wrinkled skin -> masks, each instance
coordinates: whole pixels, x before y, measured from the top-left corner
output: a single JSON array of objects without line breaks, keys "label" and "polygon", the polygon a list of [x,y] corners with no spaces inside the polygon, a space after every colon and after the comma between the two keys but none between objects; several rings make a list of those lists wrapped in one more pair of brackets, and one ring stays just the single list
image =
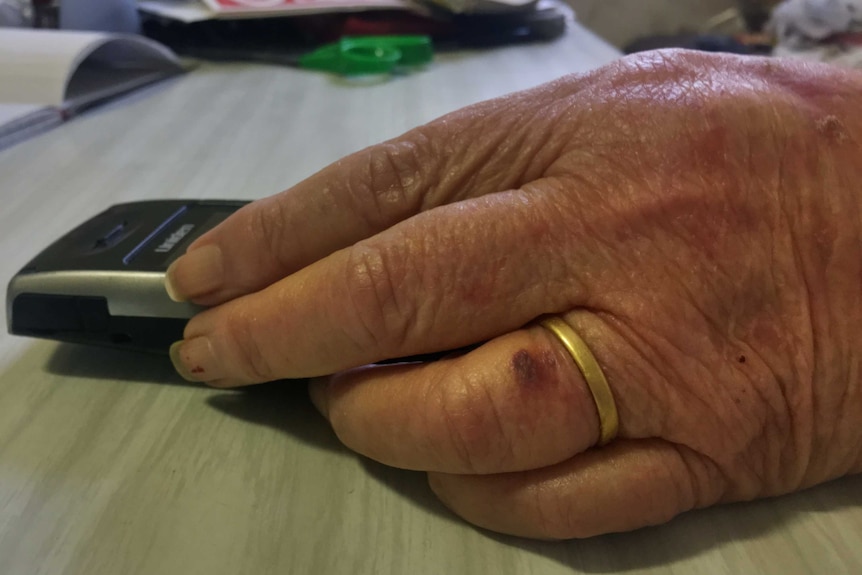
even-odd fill
[{"label": "wrinkled skin", "polygon": [[[860,374],[862,303],[862,160],[862,77],[835,68],[667,51],[632,57],[585,76],[574,76],[462,110],[345,159],[279,195],[252,204],[194,243],[168,274],[172,296],[216,306],[193,319],[171,352],[180,373],[218,387],[313,376],[311,396],[346,446],[386,464],[429,472],[430,486],[446,505],[470,522],[495,531],[542,538],[582,537],[660,523],[693,508],[790,492],[862,469],[862,378]],[[587,342],[603,367],[620,411],[619,438],[599,449],[599,418],[582,376],[558,340],[533,321],[544,314],[560,314]],[[463,348],[435,362],[363,367],[386,358]]]}]

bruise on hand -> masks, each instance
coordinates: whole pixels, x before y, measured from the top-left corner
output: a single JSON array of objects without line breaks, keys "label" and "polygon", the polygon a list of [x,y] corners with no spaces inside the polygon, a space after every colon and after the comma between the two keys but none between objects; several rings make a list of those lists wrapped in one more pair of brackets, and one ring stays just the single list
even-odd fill
[{"label": "bruise on hand", "polygon": [[557,363],[552,352],[548,350],[537,353],[528,351],[527,349],[519,349],[512,357],[510,364],[515,380],[520,388],[536,388],[551,380],[551,373]]}]

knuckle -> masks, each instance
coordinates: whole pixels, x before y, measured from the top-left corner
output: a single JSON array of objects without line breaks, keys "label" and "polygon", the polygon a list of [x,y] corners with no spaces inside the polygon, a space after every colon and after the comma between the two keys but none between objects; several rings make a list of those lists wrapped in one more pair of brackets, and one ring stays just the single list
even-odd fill
[{"label": "knuckle", "polygon": [[276,257],[283,253],[286,239],[285,232],[287,216],[284,212],[283,202],[275,201],[270,201],[266,204],[262,204],[250,212],[250,218],[249,231],[256,244],[262,246],[262,253]]},{"label": "knuckle", "polygon": [[366,155],[364,168],[357,172],[351,187],[360,199],[361,213],[371,227],[377,229],[394,219],[402,219],[419,211],[422,203],[422,187],[428,183],[422,180],[430,171],[425,167],[431,155],[428,151],[428,139],[422,136],[422,132],[417,130],[413,133],[411,138],[388,142],[374,147]]},{"label": "knuckle", "polygon": [[485,385],[477,382],[463,381],[459,382],[448,379],[444,385],[439,385],[436,400],[439,423],[433,426],[442,437],[437,437],[435,443],[455,456],[459,471],[475,474],[487,473],[505,468],[512,457],[511,442],[497,406]]},{"label": "knuckle", "polygon": [[267,355],[265,347],[260,340],[260,336],[254,328],[256,321],[243,312],[235,313],[229,315],[225,328],[228,344],[233,353],[240,377],[251,382],[264,382],[279,379],[274,368]]},{"label": "knuckle", "polygon": [[387,254],[385,250],[370,246],[365,245],[353,247],[348,258],[345,274],[345,284],[349,298],[350,312],[356,321],[347,323],[348,332],[353,329],[354,333],[347,334],[362,347],[369,344],[383,349],[401,345],[406,339],[412,313],[404,293],[405,274],[403,265],[394,263],[403,260]]},{"label": "knuckle", "polygon": [[719,502],[723,497],[728,484],[727,477],[714,460],[685,446],[677,444],[675,448],[681,472],[672,475],[670,479],[675,485],[678,498],[680,512],[698,508],[703,508]]}]

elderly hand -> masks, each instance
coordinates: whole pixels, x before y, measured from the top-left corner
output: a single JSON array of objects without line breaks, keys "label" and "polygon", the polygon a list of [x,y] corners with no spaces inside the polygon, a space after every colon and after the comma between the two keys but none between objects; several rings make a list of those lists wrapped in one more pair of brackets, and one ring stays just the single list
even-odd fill
[{"label": "elderly hand", "polygon": [[[173,297],[215,306],[191,320],[171,356],[185,377],[221,387],[312,376],[311,396],[345,445],[384,464],[428,472],[432,490],[456,513],[477,525],[500,532],[544,538],[582,537],[664,522],[681,512],[718,503],[781,494],[862,470],[862,202],[859,191],[862,174],[862,78],[837,69],[758,59],[666,52],[628,58],[598,71],[470,107],[344,159],[279,195],[249,205],[196,242],[168,271],[168,288]],[[558,338],[533,320],[554,313],[580,334],[604,370],[619,413],[619,434],[610,444],[599,448],[600,418],[584,377]],[[379,360],[459,349],[436,361],[379,366]]]}]

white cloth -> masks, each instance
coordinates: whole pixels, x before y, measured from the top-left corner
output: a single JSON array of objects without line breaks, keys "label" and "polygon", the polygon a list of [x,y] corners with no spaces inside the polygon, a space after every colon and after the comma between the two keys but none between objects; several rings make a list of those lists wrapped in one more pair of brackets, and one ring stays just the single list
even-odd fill
[{"label": "white cloth", "polygon": [[774,9],[768,28],[775,34],[779,44],[790,47],[810,46],[835,34],[862,31],[862,0],[786,0]]},{"label": "white cloth", "polygon": [[780,46],[777,46],[773,52],[773,56],[781,58],[782,57],[829,63],[837,66],[862,69],[862,48],[856,47],[843,47],[836,45],[825,44],[827,45],[817,46],[806,48],[799,48],[793,49]]},{"label": "white cloth", "polygon": [[845,67],[862,68],[862,47],[828,41],[832,36],[850,33],[862,33],[862,0],[786,0],[774,9],[767,29],[775,35],[776,45],[772,55],[779,57],[790,57],[830,63]]}]

